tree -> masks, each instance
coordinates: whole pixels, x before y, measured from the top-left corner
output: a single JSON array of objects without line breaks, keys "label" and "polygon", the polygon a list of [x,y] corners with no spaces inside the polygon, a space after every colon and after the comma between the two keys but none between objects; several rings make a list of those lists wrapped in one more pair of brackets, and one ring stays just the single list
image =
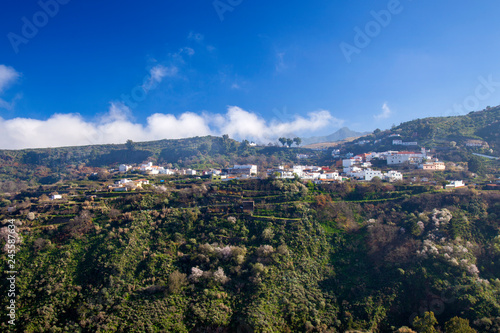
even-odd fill
[{"label": "tree", "polygon": [[131,140],[130,139],[126,141],[126,148],[130,151],[135,150],[135,143]]},{"label": "tree", "polygon": [[424,317],[420,319],[417,315],[413,321],[413,325],[417,330],[417,332],[422,333],[435,333],[439,332],[437,331],[434,326],[439,323],[438,322],[433,312],[429,312],[425,312]]},{"label": "tree", "polygon": [[171,294],[176,294],[180,292],[182,288],[187,282],[186,274],[181,273],[177,270],[175,271],[169,275],[168,284],[168,288]]},{"label": "tree", "polygon": [[78,216],[71,220],[64,228],[70,236],[75,237],[79,237],[93,229],[94,226],[92,221],[92,217],[91,213],[87,210],[82,210]]},{"label": "tree", "polygon": [[404,326],[400,328],[394,333],[416,333],[415,331],[405,326]]},{"label": "tree", "polygon": [[289,148],[290,146],[291,148],[291,146],[293,143],[294,142],[293,139],[288,138],[287,137],[286,142]]},{"label": "tree", "polygon": [[287,142],[287,139],[283,137],[281,137],[278,139],[280,143],[284,146]]},{"label": "tree", "polygon": [[272,240],[274,237],[274,233],[272,229],[270,228],[266,228],[262,233],[262,237],[266,240]]},{"label": "tree", "polygon": [[239,153],[242,154],[248,151],[249,145],[249,141],[247,140],[243,140],[238,149]]},{"label": "tree", "polygon": [[484,168],[482,160],[478,157],[476,156],[472,156],[468,161],[468,168],[470,172],[479,173],[481,173],[482,172]]},{"label": "tree", "polygon": [[229,280],[229,278],[225,275],[224,271],[220,266],[217,271],[213,273],[214,280],[219,283],[224,284],[228,282]]},{"label": "tree", "polygon": [[104,169],[100,169],[97,174],[97,179],[103,181],[104,181],[108,180],[111,176],[109,172],[108,171]]},{"label": "tree", "polygon": [[293,139],[293,141],[297,146],[301,146],[300,145],[302,142],[301,138],[297,137]]},{"label": "tree", "polygon": [[445,332],[448,333],[473,333],[478,332],[469,326],[469,320],[463,319],[458,317],[454,317],[445,324]]}]

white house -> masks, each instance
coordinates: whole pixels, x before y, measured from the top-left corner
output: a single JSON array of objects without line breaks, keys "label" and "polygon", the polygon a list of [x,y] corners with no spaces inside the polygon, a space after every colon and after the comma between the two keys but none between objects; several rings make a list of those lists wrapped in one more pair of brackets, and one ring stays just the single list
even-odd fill
[{"label": "white house", "polygon": [[125,185],[132,182],[132,180],[128,179],[122,179],[116,182],[115,183],[115,184],[120,185]]},{"label": "white house", "polygon": [[450,181],[450,184],[445,185],[445,189],[452,189],[466,186],[462,180],[453,180],[455,181]]},{"label": "white house", "polygon": [[140,170],[143,172],[149,171],[153,169],[153,163],[151,162],[147,162],[149,163],[143,164],[141,165]]},{"label": "white house", "polygon": [[197,171],[192,169],[187,169],[186,171],[185,169],[185,174],[188,175],[193,176],[197,175]]},{"label": "white house", "polygon": [[125,172],[130,171],[128,170],[132,169],[132,166],[123,164],[122,163],[119,167],[119,172],[123,172],[121,173]]},{"label": "white house", "polygon": [[147,171],[147,174],[152,175],[158,175],[160,172],[159,168],[152,168],[151,170]]},{"label": "white house", "polygon": [[403,180],[403,174],[399,172],[392,170],[391,170],[384,175],[387,180],[392,182],[393,181]]},{"label": "white house", "polygon": [[422,163],[423,159],[426,157],[425,154],[412,152],[398,152],[398,153],[388,156],[387,157],[387,164],[390,165],[398,165],[406,163],[406,162],[411,163]]},{"label": "white house", "polygon": [[140,179],[133,182],[138,186],[147,185],[149,185],[149,180],[145,179]]},{"label": "white house", "polygon": [[370,162],[371,160],[375,158],[379,158],[380,156],[380,154],[375,152],[372,152],[365,154],[366,162]]},{"label": "white house", "polygon": [[343,159],[342,164],[344,168],[353,166],[354,165],[358,163],[358,161],[357,160],[353,158],[348,158],[350,159]]},{"label": "white house", "polygon": [[184,175],[194,176],[197,175],[197,171],[196,170],[188,169],[181,169],[179,172],[179,174]]},{"label": "white house", "polygon": [[275,174],[279,174],[278,178],[287,179],[293,179],[294,177],[294,173],[292,171],[286,170],[276,169],[278,170],[273,170],[274,175]]},{"label": "white house", "polygon": [[306,172],[305,174],[304,172],[301,178],[302,179],[306,180],[310,180],[319,179],[321,174],[318,172]]},{"label": "white house", "polygon": [[234,165],[234,166],[231,170],[230,168],[230,173],[237,173],[253,175],[257,175],[258,171],[258,169],[257,165]]},{"label": "white house", "polygon": [[54,194],[50,196],[50,199],[53,200],[57,200],[62,199],[62,195],[58,194]]},{"label": "white house", "polygon": [[364,156],[362,155],[357,155],[353,157],[354,160],[359,163],[363,162]]},{"label": "white house", "polygon": [[340,177],[338,172],[330,172],[323,174],[327,180],[328,179],[339,180],[339,177],[341,180],[341,177]]},{"label": "white house", "polygon": [[364,171],[364,178],[366,181],[370,181],[374,178],[377,177],[382,180],[383,179],[383,175],[381,171],[369,169],[365,170]]},{"label": "white house", "polygon": [[444,162],[434,161],[436,162],[429,162],[421,164],[418,167],[419,169],[435,171],[439,171],[447,169]]},{"label": "white house", "polygon": [[167,168],[164,168],[159,170],[159,174],[166,175],[174,175],[175,173],[175,171]]},{"label": "white house", "polygon": [[355,166],[348,168],[344,168],[344,172],[348,177],[357,178],[364,178],[365,176],[365,170]]},{"label": "white house", "polygon": [[212,169],[206,173],[208,174],[215,175],[219,175],[221,174],[221,170],[219,169]]},{"label": "white house", "polygon": [[300,179],[302,177],[304,168],[301,166],[293,166],[292,171],[292,173],[297,175]]}]

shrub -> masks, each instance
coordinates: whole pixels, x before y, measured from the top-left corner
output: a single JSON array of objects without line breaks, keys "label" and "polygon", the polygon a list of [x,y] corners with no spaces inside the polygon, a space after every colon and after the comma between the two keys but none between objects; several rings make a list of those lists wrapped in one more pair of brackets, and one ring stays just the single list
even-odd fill
[{"label": "shrub", "polygon": [[177,270],[170,274],[168,281],[168,288],[170,292],[170,293],[175,294],[179,293],[184,285],[187,283],[186,274],[181,273]]}]

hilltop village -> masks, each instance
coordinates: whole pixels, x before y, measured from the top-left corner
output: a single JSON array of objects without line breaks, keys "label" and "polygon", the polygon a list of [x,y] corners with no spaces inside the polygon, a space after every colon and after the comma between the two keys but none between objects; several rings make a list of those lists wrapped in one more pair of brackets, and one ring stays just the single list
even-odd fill
[{"label": "hilltop village", "polygon": [[[337,162],[332,166],[298,165],[287,166],[281,165],[260,171],[258,165],[235,165],[229,168],[199,170],[187,169],[176,169],[154,165],[152,161],[137,166],[122,164],[117,169],[112,169],[108,171],[123,174],[142,174],[150,176],[209,176],[214,181],[227,181],[231,180],[265,178],[291,179],[295,178],[306,181],[312,181],[317,184],[333,182],[340,182],[350,180],[371,181],[375,178],[391,182],[404,180],[403,173],[396,170],[390,170],[390,168],[404,166],[414,166],[414,168],[426,171],[442,171],[446,169],[445,163],[433,157],[423,147],[420,152],[399,151],[374,152],[355,155],[350,153],[340,156],[340,150],[333,150],[332,156]],[[131,182],[125,180],[117,183],[116,190]],[[297,153],[297,160],[308,157]],[[381,166],[383,162],[382,168],[374,169],[373,165]],[[139,184],[145,180],[138,180],[135,184]]]}]

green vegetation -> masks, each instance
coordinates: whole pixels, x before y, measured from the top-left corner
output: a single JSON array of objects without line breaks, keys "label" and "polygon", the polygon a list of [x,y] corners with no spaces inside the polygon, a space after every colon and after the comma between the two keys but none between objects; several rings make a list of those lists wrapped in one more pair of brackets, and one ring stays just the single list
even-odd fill
[{"label": "green vegetation", "polygon": [[[291,180],[255,180],[212,183],[187,179],[181,183],[171,180],[137,192],[113,193],[88,191],[89,184],[68,183],[77,193],[60,201],[47,201],[35,187],[5,199],[17,207],[15,213],[8,213],[5,207],[0,208],[1,220],[15,218],[20,238],[16,259],[18,266],[18,316],[16,330],[20,332],[202,332],[220,330],[245,332],[341,332],[351,330],[379,332],[435,332],[442,326],[448,332],[494,331],[500,329],[500,226],[500,194],[496,191],[476,191],[465,188],[451,192],[434,192],[432,187],[393,186],[378,182],[317,185]],[[242,210],[242,201],[254,201],[254,212]],[[2,271],[7,271],[7,253],[2,253]],[[5,292],[0,301],[7,305],[8,299]],[[2,277],[2,289],[7,288],[6,279]],[[5,228],[0,228],[1,237],[5,240]]]}]

